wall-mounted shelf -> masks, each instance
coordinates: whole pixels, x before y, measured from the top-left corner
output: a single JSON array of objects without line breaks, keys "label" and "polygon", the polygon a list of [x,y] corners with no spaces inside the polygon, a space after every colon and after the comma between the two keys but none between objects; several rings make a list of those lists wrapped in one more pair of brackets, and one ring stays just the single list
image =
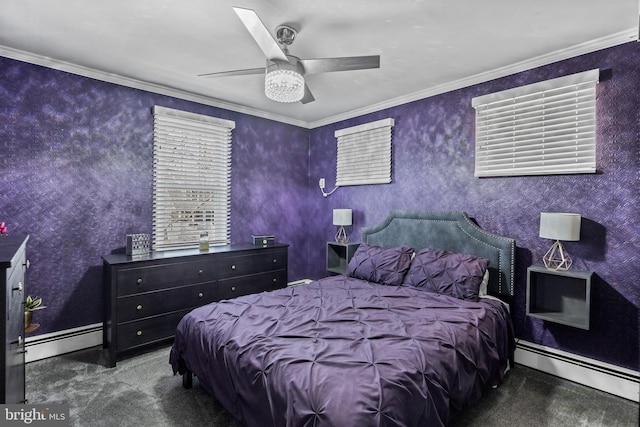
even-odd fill
[{"label": "wall-mounted shelf", "polygon": [[526,315],[552,322],[589,330],[591,283],[593,272],[578,270],[557,271],[548,269],[543,266],[535,265],[527,268]]},{"label": "wall-mounted shelf", "polygon": [[328,272],[339,274],[345,273],[349,262],[359,245],[359,243],[349,243],[327,242],[326,253],[326,268]]}]

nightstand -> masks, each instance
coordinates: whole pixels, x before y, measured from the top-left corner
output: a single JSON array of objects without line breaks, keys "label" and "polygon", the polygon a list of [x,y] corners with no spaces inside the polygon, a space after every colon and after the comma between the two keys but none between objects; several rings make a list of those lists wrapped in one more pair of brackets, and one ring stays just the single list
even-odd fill
[{"label": "nightstand", "polygon": [[593,272],[580,270],[555,271],[540,265],[534,265],[527,268],[526,315],[557,323],[589,330],[591,282]]},{"label": "nightstand", "polygon": [[330,273],[343,274],[346,272],[348,264],[353,255],[360,244],[358,243],[340,243],[332,241],[333,242],[327,242],[326,253],[326,268]]}]

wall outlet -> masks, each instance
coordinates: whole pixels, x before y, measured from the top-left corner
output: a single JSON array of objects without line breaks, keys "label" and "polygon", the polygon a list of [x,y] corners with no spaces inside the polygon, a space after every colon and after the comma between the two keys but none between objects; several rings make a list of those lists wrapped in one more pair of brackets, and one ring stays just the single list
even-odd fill
[{"label": "wall outlet", "polygon": [[325,178],[320,178],[319,183],[319,187],[322,189],[326,188],[325,187]]}]

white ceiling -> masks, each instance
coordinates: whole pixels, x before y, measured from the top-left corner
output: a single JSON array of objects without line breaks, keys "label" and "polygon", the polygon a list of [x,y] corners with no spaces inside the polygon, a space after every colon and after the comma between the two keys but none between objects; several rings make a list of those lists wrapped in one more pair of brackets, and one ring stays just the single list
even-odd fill
[{"label": "white ceiling", "polygon": [[[75,0],[53,1],[31,0],[0,0],[0,55],[71,72],[307,127],[314,127],[520,71],[576,55],[638,39],[638,0],[415,0],[324,0],[320,1],[282,0]],[[302,59],[348,56],[381,55],[381,69],[339,72],[309,75],[306,80],[317,101],[305,105],[276,103],[266,98],[263,91],[264,78],[260,75],[213,78],[202,78],[198,74],[266,66],[263,54],[233,10],[232,5],[254,9],[271,31],[284,22],[300,31],[289,51]]]}]

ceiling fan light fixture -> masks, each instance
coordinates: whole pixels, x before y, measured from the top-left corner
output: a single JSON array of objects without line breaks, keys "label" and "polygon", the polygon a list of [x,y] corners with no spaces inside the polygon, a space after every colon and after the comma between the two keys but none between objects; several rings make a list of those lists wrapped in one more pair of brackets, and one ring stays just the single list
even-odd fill
[{"label": "ceiling fan light fixture", "polygon": [[270,99],[277,102],[290,103],[299,101],[303,98],[305,90],[305,83],[301,67],[297,62],[293,64],[291,63],[279,61],[270,61],[266,69],[265,80],[265,95]]}]

